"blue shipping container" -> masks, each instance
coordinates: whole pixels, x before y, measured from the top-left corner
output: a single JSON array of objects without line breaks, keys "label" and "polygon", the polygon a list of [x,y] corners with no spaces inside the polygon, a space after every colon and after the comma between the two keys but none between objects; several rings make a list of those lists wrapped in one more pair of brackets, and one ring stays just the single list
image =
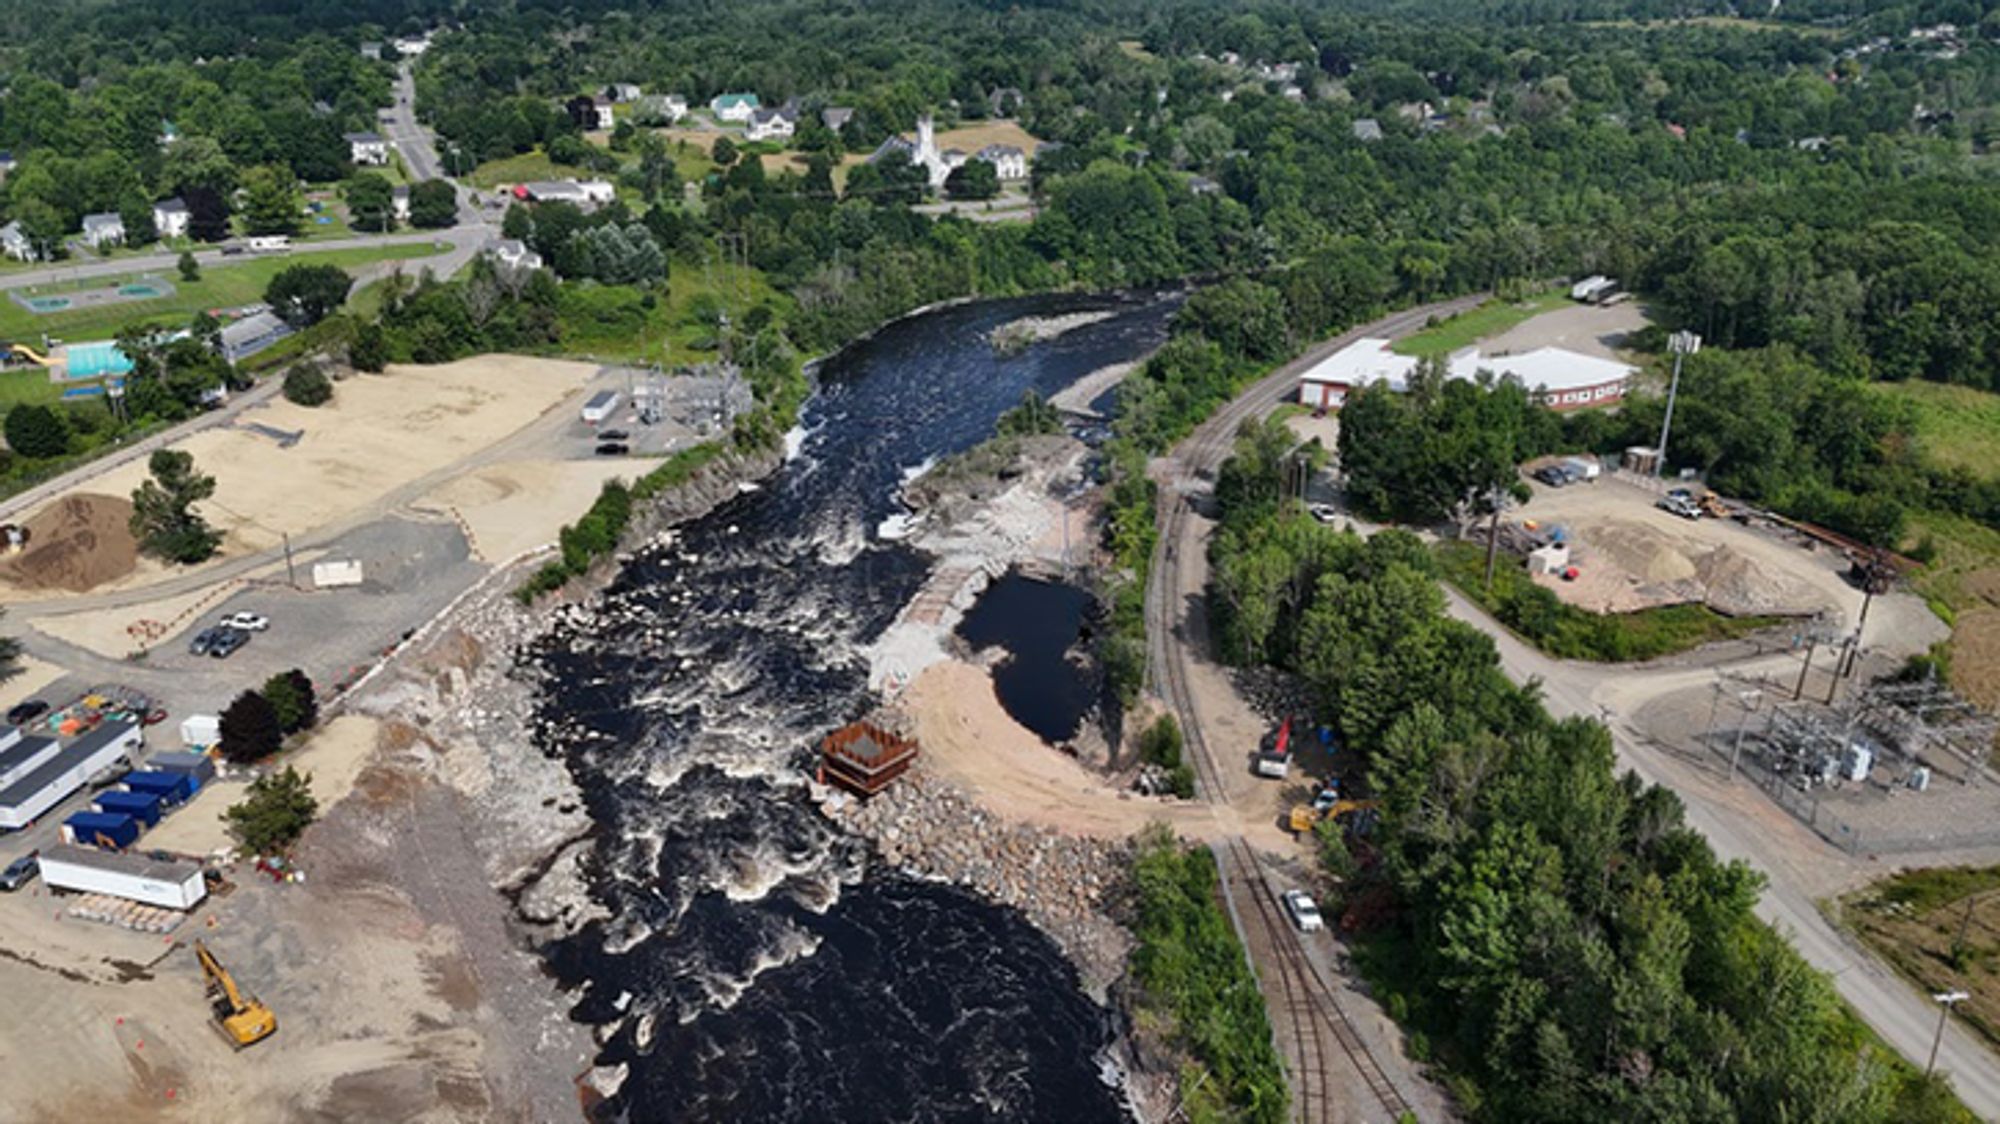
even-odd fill
[{"label": "blue shipping container", "polygon": [[190,774],[142,770],[129,773],[122,779],[127,788],[133,791],[159,793],[168,805],[181,803],[193,795],[200,783]]},{"label": "blue shipping container", "polygon": [[128,815],[148,826],[156,825],[161,819],[163,812],[161,795],[157,793],[122,791],[108,791],[98,795],[94,801],[97,812]]},{"label": "blue shipping container", "polygon": [[63,821],[64,836],[70,841],[84,846],[102,846],[105,841],[118,848],[130,846],[139,837],[140,827],[129,815],[95,812],[78,812]]}]

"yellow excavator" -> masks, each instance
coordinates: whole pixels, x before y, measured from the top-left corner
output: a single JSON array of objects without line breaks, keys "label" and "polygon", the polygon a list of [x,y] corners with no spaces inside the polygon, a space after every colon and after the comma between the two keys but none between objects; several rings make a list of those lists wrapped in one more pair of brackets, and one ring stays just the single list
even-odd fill
[{"label": "yellow excavator", "polygon": [[236,1050],[240,1050],[271,1035],[278,1028],[274,1014],[254,997],[241,991],[229,973],[220,964],[201,941],[197,940],[193,947],[203,968],[207,986],[206,996],[211,1006],[217,1028]]},{"label": "yellow excavator", "polygon": [[1303,803],[1293,806],[1290,815],[1290,830],[1295,834],[1303,834],[1311,832],[1316,824],[1323,819],[1337,821],[1350,814],[1374,809],[1379,805],[1373,800],[1342,799],[1333,802],[1323,808],[1311,803]]}]

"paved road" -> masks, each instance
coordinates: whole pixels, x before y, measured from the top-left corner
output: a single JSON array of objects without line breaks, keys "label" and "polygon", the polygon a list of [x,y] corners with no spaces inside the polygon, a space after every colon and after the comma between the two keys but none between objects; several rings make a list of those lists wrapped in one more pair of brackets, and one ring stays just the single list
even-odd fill
[{"label": "paved road", "polygon": [[[416,95],[411,61],[405,60],[400,64],[395,92],[396,101],[381,121],[386,136],[401,154],[412,180],[448,179],[431,131],[417,121],[414,110]],[[459,220],[461,226],[484,226],[488,219],[477,207],[473,193],[468,187],[453,180],[459,198]]]},{"label": "paved road", "polygon": [[[0,290],[13,290],[84,279],[149,272],[171,274],[178,264],[179,251],[86,262],[66,263],[0,275]],[[465,224],[442,230],[408,232],[385,235],[363,235],[296,244],[293,255],[323,251],[370,248],[393,245],[419,245],[438,241],[481,244],[491,235],[491,228],[482,224]],[[205,267],[225,268],[255,259],[256,254],[225,255],[218,249],[195,250],[195,258]]]},{"label": "paved road", "polygon": [[[1702,670],[1645,681],[1629,670],[1557,660],[1524,643],[1463,596],[1446,587],[1450,613],[1493,637],[1506,672],[1518,681],[1541,680],[1546,708],[1557,717],[1609,718],[1620,761],[1647,781],[1676,790],[1685,802],[1687,823],[1703,833],[1723,860],[1742,860],[1764,873],[1770,882],[1758,905],[1759,916],[1790,935],[1795,946],[1811,964],[1830,975],[1839,992],[1881,1036],[1915,1065],[1924,1065],[1937,1028],[1938,1012],[1934,1003],[1825,921],[1808,892],[1797,884],[1784,864],[1766,863],[1745,825],[1709,804],[1677,779],[1676,770],[1659,751],[1633,736],[1624,722],[1654,698],[1680,690],[1710,674]],[[1938,1069],[1950,1075],[1962,1100],[1984,1119],[2000,1119],[2000,1059],[1956,1024],[1948,1026],[1938,1056]],[[1735,672],[1785,671],[1798,665],[1795,657],[1783,655],[1731,665]]]}]

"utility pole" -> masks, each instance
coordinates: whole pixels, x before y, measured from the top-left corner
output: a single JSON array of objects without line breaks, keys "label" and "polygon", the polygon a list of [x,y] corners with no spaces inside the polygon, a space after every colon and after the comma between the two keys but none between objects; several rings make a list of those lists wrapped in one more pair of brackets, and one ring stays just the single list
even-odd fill
[{"label": "utility pole", "polygon": [[1739,701],[1744,705],[1744,715],[1734,740],[1727,783],[1733,784],[1737,770],[1744,738],[1748,728],[1750,715],[1758,709],[1761,703],[1762,690],[1752,690],[1739,695]]},{"label": "utility pole", "polygon": [[1968,992],[1961,991],[1933,993],[1933,999],[1940,1004],[1940,1016],[1926,1068],[1926,1078],[1933,1073],[1937,1054],[1948,1015],[1957,1004],[1970,997]]},{"label": "utility pole", "polygon": [[1701,344],[1701,337],[1693,332],[1679,331],[1669,337],[1669,349],[1674,355],[1674,367],[1657,452],[1655,477],[1663,475],[1666,465],[1671,425],[1684,358],[1698,351]]},{"label": "utility pole", "polygon": [[284,547],[288,577],[288,582],[294,589],[298,588],[295,571],[293,555],[288,532],[283,535]]},{"label": "utility pole", "polygon": [[1497,535],[1502,503],[1500,490],[1495,487],[1490,496],[1491,509],[1484,579],[1485,592],[1490,595],[1495,574],[1497,562]]},{"label": "utility pole", "polygon": [[1819,639],[1820,622],[1815,620],[1806,633],[1807,645],[1800,674],[1793,693],[1794,702],[1800,698],[1809,672],[1815,649]]}]

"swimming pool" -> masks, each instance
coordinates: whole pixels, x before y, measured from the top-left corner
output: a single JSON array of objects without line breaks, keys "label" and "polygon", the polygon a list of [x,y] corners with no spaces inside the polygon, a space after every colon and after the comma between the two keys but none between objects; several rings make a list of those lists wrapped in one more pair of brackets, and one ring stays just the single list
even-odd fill
[{"label": "swimming pool", "polygon": [[59,311],[69,308],[73,301],[67,297],[31,297],[24,299],[23,303],[32,311],[39,313],[47,313]]},{"label": "swimming pool", "polygon": [[123,374],[132,370],[134,364],[111,340],[69,345],[65,353],[65,363],[69,378],[92,378],[112,374]]}]

